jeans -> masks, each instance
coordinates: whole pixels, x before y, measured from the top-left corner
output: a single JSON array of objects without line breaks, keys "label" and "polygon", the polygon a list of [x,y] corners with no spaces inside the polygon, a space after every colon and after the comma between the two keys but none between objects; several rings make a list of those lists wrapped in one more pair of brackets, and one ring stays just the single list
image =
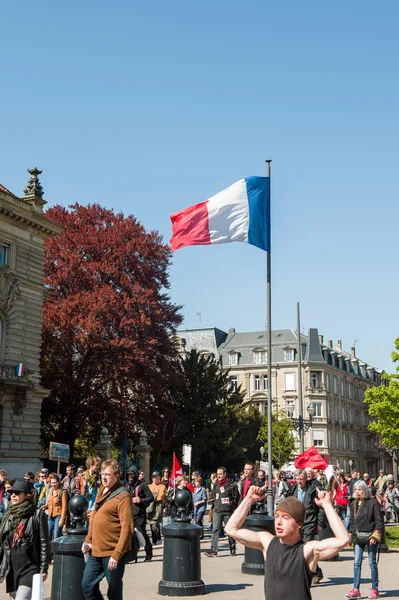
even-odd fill
[{"label": "jeans", "polygon": [[[221,525],[222,523],[225,524],[227,523],[231,515],[221,514],[215,511],[213,515],[212,528],[211,546],[211,550],[217,553],[218,549],[218,543]],[[234,539],[228,537],[230,551],[236,550],[236,543]]]},{"label": "jeans", "polygon": [[99,584],[105,575],[108,583],[108,589],[107,596],[109,600],[122,600],[123,594],[123,578],[125,567],[125,560],[123,556],[118,563],[116,569],[109,571],[108,564],[110,557],[94,557],[89,554],[85,567],[82,582],[82,588],[83,594],[86,600],[104,600],[99,588]]},{"label": "jeans", "polygon": [[22,585],[22,586],[17,587],[19,588],[14,592],[10,593],[10,597],[14,599],[15,600],[30,600],[32,595],[32,588],[27,586]]},{"label": "jeans", "polygon": [[[376,559],[378,544],[367,544],[369,565],[370,566],[372,582],[372,588],[378,590],[378,571]],[[363,554],[365,547],[355,544],[354,549],[354,582],[353,587],[358,590],[360,586],[361,569]]]},{"label": "jeans", "polygon": [[335,508],[336,511],[339,516],[344,523],[346,529],[348,529],[349,522],[348,515],[348,507],[346,506],[339,505],[337,504]]},{"label": "jeans", "polygon": [[54,531],[54,540],[58,537],[62,536],[62,528],[59,527],[60,516],[52,517],[48,516],[48,526],[49,540],[51,540],[53,531]]},{"label": "jeans", "polygon": [[195,524],[199,525],[199,526],[203,527],[203,520],[205,513],[205,506],[198,509],[197,508],[196,506],[194,509],[194,520]]}]

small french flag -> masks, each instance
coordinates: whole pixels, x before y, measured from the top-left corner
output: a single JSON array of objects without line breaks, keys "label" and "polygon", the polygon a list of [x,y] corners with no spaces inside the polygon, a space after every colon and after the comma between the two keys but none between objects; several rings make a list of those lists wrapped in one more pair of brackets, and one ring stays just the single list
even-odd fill
[{"label": "small french flag", "polygon": [[25,369],[24,365],[22,363],[18,363],[15,368],[16,375],[17,377],[21,377],[24,375]]}]

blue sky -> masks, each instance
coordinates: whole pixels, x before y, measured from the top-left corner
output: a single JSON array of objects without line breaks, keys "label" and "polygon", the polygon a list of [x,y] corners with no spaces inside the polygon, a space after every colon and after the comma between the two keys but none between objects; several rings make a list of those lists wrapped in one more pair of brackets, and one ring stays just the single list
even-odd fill
[{"label": "blue sky", "polygon": [[[325,339],[342,340],[347,351],[356,339],[357,355],[370,364],[392,371],[390,355],[395,338],[399,336],[397,256],[399,127],[398,40],[399,3],[389,0],[381,4],[369,2],[282,2],[222,0],[154,2],[86,0],[64,2],[19,0],[2,5],[1,78],[0,182],[20,196],[28,177],[26,168],[36,166],[44,170],[41,179],[48,204],[97,203],[137,217],[147,229],[156,229],[169,241],[171,231],[169,215],[214,194],[244,176],[265,174],[264,159],[272,158],[272,328],[296,328],[296,301],[301,302],[302,328],[317,327]],[[210,326],[241,331],[264,329],[266,314],[266,254],[255,248],[240,243],[217,246],[184,248],[174,254],[170,277],[172,301],[183,305],[184,327]]]}]

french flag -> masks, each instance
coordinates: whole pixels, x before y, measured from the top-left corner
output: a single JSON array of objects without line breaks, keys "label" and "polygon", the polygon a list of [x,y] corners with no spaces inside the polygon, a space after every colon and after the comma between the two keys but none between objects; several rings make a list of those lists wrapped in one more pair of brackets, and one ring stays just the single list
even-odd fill
[{"label": "french flag", "polygon": [[16,365],[15,369],[16,375],[17,377],[21,377],[24,375],[25,369],[24,365],[21,363],[20,363]]},{"label": "french flag", "polygon": [[270,253],[270,178],[253,176],[242,179],[205,201],[178,212],[171,216],[172,226],[172,236],[170,243],[173,251],[191,245],[202,245],[226,243],[239,241],[251,244]]}]

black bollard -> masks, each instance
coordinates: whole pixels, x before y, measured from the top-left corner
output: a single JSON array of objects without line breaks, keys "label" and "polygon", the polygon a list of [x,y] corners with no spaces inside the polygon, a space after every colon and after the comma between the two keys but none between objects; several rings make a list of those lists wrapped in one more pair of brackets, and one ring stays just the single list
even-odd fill
[{"label": "black bollard", "polygon": [[191,499],[189,490],[176,490],[174,502],[177,506],[177,515],[174,520],[162,529],[164,540],[163,567],[162,578],[158,586],[158,594],[166,596],[191,596],[203,594],[206,588],[201,578],[200,538],[202,533],[202,528],[191,523],[188,514],[188,507]]},{"label": "black bollard", "polygon": [[[266,505],[264,501],[257,503],[255,509],[252,514],[248,515],[242,527],[255,531],[266,531],[275,535],[274,518],[268,515]],[[246,574],[255,575],[264,575],[265,571],[264,553],[260,550],[245,547],[245,556],[244,561],[241,566],[241,572]]]},{"label": "black bollard", "polygon": [[83,495],[74,495],[69,502],[68,508],[72,516],[71,525],[67,530],[67,535],[62,537],[57,538],[51,543],[54,556],[54,562],[52,580],[52,587],[51,600],[84,600],[82,589],[82,580],[85,563],[81,547],[87,534],[87,529],[84,525],[84,515],[88,507],[88,501]]}]

